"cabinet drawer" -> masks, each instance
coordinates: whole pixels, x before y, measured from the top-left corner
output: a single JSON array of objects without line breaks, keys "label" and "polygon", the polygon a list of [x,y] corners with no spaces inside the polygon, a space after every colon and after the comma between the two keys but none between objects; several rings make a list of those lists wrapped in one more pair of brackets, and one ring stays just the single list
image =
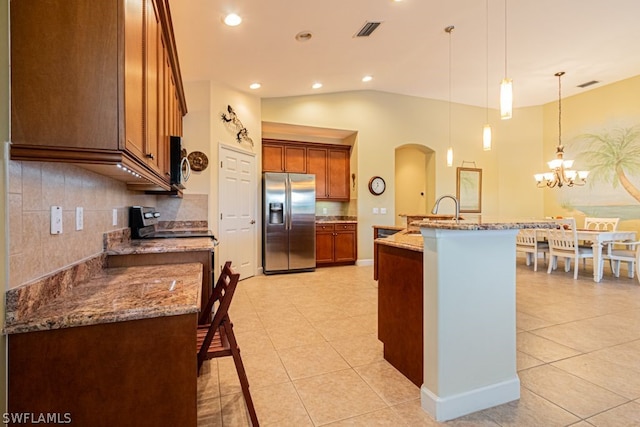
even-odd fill
[{"label": "cabinet drawer", "polygon": [[346,230],[355,231],[357,227],[357,224],[347,223],[348,224],[342,223],[337,223],[339,224],[335,224],[335,230],[338,231],[342,231]]},{"label": "cabinet drawer", "polygon": [[333,231],[335,230],[334,223],[326,224],[322,223],[324,224],[316,224],[316,230],[317,232],[322,231]]}]

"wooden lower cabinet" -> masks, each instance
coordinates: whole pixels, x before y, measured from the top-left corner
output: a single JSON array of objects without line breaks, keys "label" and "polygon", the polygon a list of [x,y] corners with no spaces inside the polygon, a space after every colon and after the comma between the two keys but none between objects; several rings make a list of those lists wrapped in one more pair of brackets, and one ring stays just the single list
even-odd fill
[{"label": "wooden lower cabinet", "polygon": [[316,266],[322,266],[337,265],[354,264],[357,259],[357,224],[351,223],[334,223],[324,224],[316,224]]},{"label": "wooden lower cabinet", "polygon": [[60,420],[70,419],[72,425],[97,427],[130,426],[197,426],[197,378],[196,335],[197,313],[179,315],[34,332],[12,334],[8,336],[8,412],[12,414],[59,414]]}]

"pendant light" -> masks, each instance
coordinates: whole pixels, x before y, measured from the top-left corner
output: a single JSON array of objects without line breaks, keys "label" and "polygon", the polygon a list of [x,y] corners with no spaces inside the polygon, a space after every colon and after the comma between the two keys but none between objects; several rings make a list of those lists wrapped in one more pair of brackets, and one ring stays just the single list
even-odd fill
[{"label": "pendant light", "polygon": [[500,100],[501,120],[512,119],[513,92],[512,85],[512,79],[507,78],[507,0],[504,0],[504,41],[505,45],[504,52],[504,77],[501,82],[500,87]]},{"label": "pendant light", "polygon": [[486,0],[486,99],[486,119],[485,124],[483,128],[483,151],[490,151],[492,147],[492,131],[488,116],[489,116],[489,109],[488,104],[489,94],[489,56],[488,52],[489,46],[489,19],[488,0]]},{"label": "pendant light", "polygon": [[446,156],[447,160],[447,167],[452,167],[453,163],[453,148],[451,144],[451,104],[452,106],[451,97],[452,88],[451,79],[452,59],[451,34],[455,27],[452,25],[445,28],[445,32],[447,32],[449,36],[449,91],[448,114],[448,131],[449,145]]}]

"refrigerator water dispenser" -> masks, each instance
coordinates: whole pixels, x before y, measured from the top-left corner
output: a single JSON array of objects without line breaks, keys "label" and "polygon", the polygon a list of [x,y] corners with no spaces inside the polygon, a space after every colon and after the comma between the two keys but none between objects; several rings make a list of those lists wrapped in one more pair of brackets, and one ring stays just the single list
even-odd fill
[{"label": "refrigerator water dispenser", "polygon": [[269,203],[269,224],[283,224],[284,222],[283,207],[283,203]]}]

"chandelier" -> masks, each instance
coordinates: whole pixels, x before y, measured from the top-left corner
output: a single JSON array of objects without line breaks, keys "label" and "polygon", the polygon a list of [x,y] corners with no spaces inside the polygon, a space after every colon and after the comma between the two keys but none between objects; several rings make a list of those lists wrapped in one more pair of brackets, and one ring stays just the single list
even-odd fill
[{"label": "chandelier", "polygon": [[573,165],[573,160],[564,160],[564,148],[562,144],[561,137],[561,78],[564,72],[559,72],[554,75],[558,78],[558,145],[556,149],[556,158],[547,164],[551,170],[550,172],[534,174],[538,189],[546,187],[552,188],[556,186],[560,188],[564,185],[571,187],[575,185],[580,186],[585,184],[589,171],[577,171],[570,169]]}]

